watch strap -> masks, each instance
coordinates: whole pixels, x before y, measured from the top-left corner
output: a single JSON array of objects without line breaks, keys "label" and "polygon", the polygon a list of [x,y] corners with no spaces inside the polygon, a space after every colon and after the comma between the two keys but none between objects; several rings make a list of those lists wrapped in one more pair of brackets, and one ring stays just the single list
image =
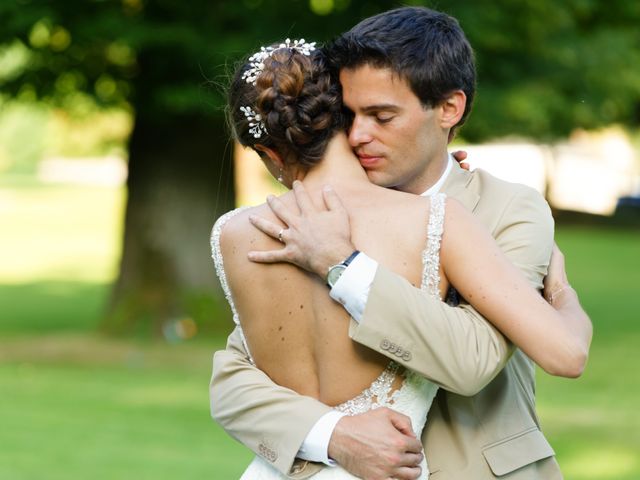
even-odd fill
[{"label": "watch strap", "polygon": [[360,252],[359,250],[355,250],[352,254],[340,263],[332,266],[328,270],[326,281],[327,284],[331,289],[333,286],[330,281],[331,274],[335,270],[342,270],[338,276],[335,280],[334,285],[338,279],[341,274],[352,262],[357,256]]}]

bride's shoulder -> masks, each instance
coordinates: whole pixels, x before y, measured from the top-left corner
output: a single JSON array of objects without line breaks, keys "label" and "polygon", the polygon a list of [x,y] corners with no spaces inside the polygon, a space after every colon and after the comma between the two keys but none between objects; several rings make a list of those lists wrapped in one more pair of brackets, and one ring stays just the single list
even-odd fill
[{"label": "bride's shoulder", "polygon": [[211,234],[212,241],[215,239],[220,240],[221,238],[228,239],[235,239],[244,235],[252,229],[256,229],[250,224],[249,217],[252,215],[260,215],[262,210],[260,206],[244,206],[229,211],[220,216],[214,223]]},{"label": "bride's shoulder", "polygon": [[[441,201],[443,206],[444,220],[445,224],[449,225],[453,223],[463,225],[475,218],[471,212],[458,200],[452,197],[442,194]],[[436,200],[433,198],[432,202]]]},{"label": "bride's shoulder", "polygon": [[211,243],[213,250],[217,249],[226,255],[257,249],[261,249],[265,243],[272,239],[256,228],[250,221],[250,216],[254,216],[261,217],[274,223],[277,223],[277,219],[266,203],[258,206],[242,207],[229,211],[218,218],[213,227],[211,234]]}]

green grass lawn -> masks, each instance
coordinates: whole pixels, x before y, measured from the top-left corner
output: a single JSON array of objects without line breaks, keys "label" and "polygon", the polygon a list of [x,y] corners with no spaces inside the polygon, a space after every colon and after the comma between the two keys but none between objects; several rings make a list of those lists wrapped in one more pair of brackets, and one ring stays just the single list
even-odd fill
[{"label": "green grass lawn", "polygon": [[[123,195],[122,190],[70,187],[9,186],[0,184],[0,220],[3,226],[0,266],[0,479],[235,479],[253,456],[212,422],[209,415],[208,389],[212,352],[223,345],[224,339],[199,337],[187,343],[175,344],[103,338],[93,334],[109,291],[108,283],[117,265],[117,242]],[[577,380],[556,379],[539,372],[538,405],[544,429],[555,449],[567,480],[628,480],[640,478],[640,384],[638,380],[640,333],[640,231],[583,227],[558,227],[557,240],[566,255],[570,277],[594,322],[595,334],[589,364],[583,377]],[[64,212],[64,220],[57,220],[52,212]],[[44,231],[42,238],[30,238]]]},{"label": "green grass lawn", "polygon": [[581,227],[557,227],[557,242],[565,252],[570,280],[580,294],[581,302],[590,315],[594,324],[594,338],[586,371],[580,379],[572,380],[553,378],[540,371],[538,375],[538,408],[544,429],[556,451],[567,479],[585,480],[596,479],[637,480],[640,476],[640,376],[638,372],[640,363],[640,231]]},{"label": "green grass lawn", "polygon": [[86,334],[72,334],[23,338],[0,342],[0,383],[2,390],[0,397],[0,479],[39,479],[200,479],[204,478],[227,479],[237,478],[251,458],[250,453],[230,439],[209,417],[208,387],[212,350],[221,346],[220,342],[212,341],[209,346],[195,345],[138,344],[97,338]]}]

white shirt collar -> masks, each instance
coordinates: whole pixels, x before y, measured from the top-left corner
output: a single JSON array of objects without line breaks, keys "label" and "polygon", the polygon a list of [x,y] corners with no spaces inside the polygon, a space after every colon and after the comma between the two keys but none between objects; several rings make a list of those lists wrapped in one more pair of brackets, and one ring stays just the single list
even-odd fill
[{"label": "white shirt collar", "polygon": [[439,192],[439,191],[446,180],[451,171],[453,164],[453,160],[451,154],[448,154],[448,159],[447,164],[445,170],[437,182],[424,192],[421,196],[429,196]]}]

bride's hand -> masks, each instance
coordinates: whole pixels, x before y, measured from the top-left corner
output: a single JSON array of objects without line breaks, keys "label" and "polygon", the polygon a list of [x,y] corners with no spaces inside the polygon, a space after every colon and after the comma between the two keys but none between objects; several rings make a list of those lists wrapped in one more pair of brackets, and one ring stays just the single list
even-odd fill
[{"label": "bride's hand", "polygon": [[570,287],[566,272],[564,256],[555,242],[554,245],[550,261],[547,275],[544,280],[544,285],[543,296],[548,302],[552,304],[555,297],[561,292]]},{"label": "bride's hand", "polygon": [[462,169],[469,170],[470,168],[469,164],[466,161],[468,155],[466,151],[462,150],[458,150],[451,153],[451,154],[456,161],[457,161],[459,165]]}]

